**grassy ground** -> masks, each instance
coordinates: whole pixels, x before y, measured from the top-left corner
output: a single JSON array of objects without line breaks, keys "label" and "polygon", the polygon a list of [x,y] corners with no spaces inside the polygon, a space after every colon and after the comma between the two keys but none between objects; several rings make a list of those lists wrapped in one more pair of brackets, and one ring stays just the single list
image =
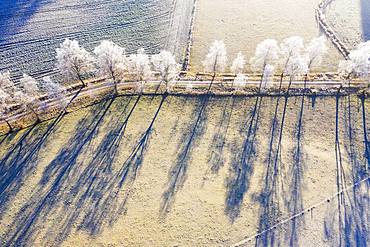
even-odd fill
[{"label": "grassy ground", "polygon": [[245,245],[268,246],[298,244],[302,246],[336,246],[340,244],[369,243],[369,180],[345,193],[338,204],[337,197],[331,198],[338,191],[368,176],[370,142],[368,138],[370,115],[370,100],[362,101],[355,96],[338,98],[228,97],[125,96],[68,114],[58,123],[51,121],[12,135],[1,141],[0,189],[0,243],[4,245],[55,246],[223,246],[232,244],[263,230],[324,200],[324,204],[258,237]]}]

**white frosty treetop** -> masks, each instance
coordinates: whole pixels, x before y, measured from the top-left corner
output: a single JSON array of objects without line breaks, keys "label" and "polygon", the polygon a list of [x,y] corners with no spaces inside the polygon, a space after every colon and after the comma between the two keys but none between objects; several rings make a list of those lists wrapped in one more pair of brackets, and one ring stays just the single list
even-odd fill
[{"label": "white frosty treetop", "polygon": [[2,105],[6,103],[9,99],[10,95],[9,97],[9,93],[8,95],[4,90],[0,89],[0,104]]},{"label": "white frosty treetop", "polygon": [[279,57],[279,54],[280,50],[277,41],[273,39],[266,39],[257,45],[257,46],[254,57],[252,57],[251,62],[255,70],[260,71],[264,71],[267,64],[274,65]]},{"label": "white frosty treetop", "polygon": [[5,91],[5,92],[9,94],[13,94],[14,92],[14,84],[10,77],[10,73],[9,71],[5,71],[7,72],[0,73],[0,85],[1,89]]},{"label": "white frosty treetop", "polygon": [[121,80],[124,78],[124,74],[127,70],[128,66],[128,60],[125,54],[125,49],[111,41],[103,40],[101,44],[94,49],[94,53],[97,57],[97,64],[99,68],[99,73],[103,76],[111,77],[115,80]]},{"label": "white frosty treetop", "polygon": [[130,72],[132,72],[138,81],[146,81],[150,79],[152,75],[149,56],[145,53],[145,50],[141,48],[137,52],[137,54],[134,54],[130,55],[129,60],[129,68]]},{"label": "white frosty treetop", "polygon": [[313,38],[307,46],[305,50],[306,54],[308,58],[308,67],[310,68],[313,66],[318,66],[322,63],[322,59],[324,55],[328,52],[328,48],[326,44],[326,40],[324,36],[320,36],[320,37]]},{"label": "white frosty treetop", "polygon": [[39,89],[38,82],[32,77],[26,74],[23,74],[23,76],[20,80],[20,83],[23,88],[24,92],[27,96],[34,97],[38,97],[39,95]]},{"label": "white frosty treetop", "polygon": [[269,64],[265,66],[265,69],[263,75],[263,79],[261,87],[264,88],[266,88],[271,81],[272,76],[274,75],[275,67],[273,65],[269,65]]},{"label": "white frosty treetop", "polygon": [[180,69],[181,66],[177,63],[175,57],[170,52],[166,51],[161,51],[160,53],[152,56],[152,61],[154,68],[160,75],[162,79],[165,83],[171,82],[175,80],[178,77]]},{"label": "white frosty treetop", "polygon": [[357,49],[354,50],[350,52],[349,56],[349,60],[341,61],[340,62],[338,68],[340,73],[345,74],[351,75],[353,74],[357,76],[359,76],[363,78],[369,76],[370,76],[370,41],[368,41],[358,45]]},{"label": "white frosty treetop", "polygon": [[245,56],[240,52],[236,55],[238,56],[234,59],[232,64],[230,68],[232,73],[236,75],[242,73],[243,73],[244,68],[246,63]]},{"label": "white frosty treetop", "polygon": [[66,91],[64,87],[58,83],[54,82],[50,77],[44,77],[43,80],[43,85],[42,83],[43,90],[48,96],[49,100],[51,98],[54,98],[65,94]]},{"label": "white frosty treetop", "polygon": [[280,45],[280,50],[282,61],[283,70],[285,69],[291,59],[301,54],[301,52],[304,46],[303,40],[304,39],[299,36],[293,36],[283,40],[283,41]]},{"label": "white frosty treetop", "polygon": [[308,62],[307,57],[299,55],[292,57],[289,61],[286,67],[284,72],[292,77],[299,75],[306,74],[308,71]]},{"label": "white frosty treetop", "polygon": [[66,39],[60,46],[61,47],[56,49],[56,58],[57,60],[56,67],[66,78],[71,79],[81,79],[82,76],[91,72],[94,68],[94,60],[92,56],[84,48],[80,47],[78,41]]},{"label": "white frosty treetop", "polygon": [[209,49],[209,53],[207,54],[206,59],[202,62],[204,67],[205,71],[214,72],[212,73],[220,72],[224,72],[225,68],[226,68],[227,58],[227,53],[224,42],[223,41],[219,41],[215,40]]}]

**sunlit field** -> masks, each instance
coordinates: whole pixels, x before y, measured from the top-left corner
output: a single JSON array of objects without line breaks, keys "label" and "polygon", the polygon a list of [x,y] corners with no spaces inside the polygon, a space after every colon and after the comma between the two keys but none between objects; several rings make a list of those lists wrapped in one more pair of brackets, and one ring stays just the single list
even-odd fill
[{"label": "sunlit field", "polygon": [[[192,53],[192,64],[191,68],[194,72],[202,70],[202,62],[204,57],[207,53],[207,47],[216,39],[223,40],[227,48],[230,59],[233,59],[240,50],[246,55],[248,60],[253,56],[257,44],[265,39],[270,38],[277,39],[279,42],[288,37],[295,35],[302,36],[308,43],[312,38],[322,34],[315,18],[315,10],[320,2],[320,0],[288,1],[277,1],[269,0],[259,1],[245,0],[225,1],[221,0],[209,1],[205,1],[199,0],[198,5],[194,29],[194,43]],[[334,29],[341,37],[345,37],[346,44],[352,49],[361,41],[369,39],[369,33],[368,0],[344,1],[340,0],[336,0],[328,7],[328,11],[327,19]],[[316,68],[317,71],[336,71],[338,60],[342,59],[340,54],[333,45],[330,45],[329,52],[325,57],[323,65],[319,68]]]},{"label": "sunlit field", "polygon": [[[313,243],[323,247],[329,242],[335,245],[340,241],[353,244],[357,241],[368,242],[369,197],[366,180],[337,198],[337,190],[360,181],[368,176],[369,142],[365,137],[370,119],[369,103],[354,96],[340,98],[280,97],[162,97],[136,96],[118,98],[66,115],[59,124],[50,129],[51,121],[9,136],[2,142],[1,193],[1,237],[3,245],[55,245],[70,246],[103,245],[162,246],[173,242],[181,246],[202,245],[209,246],[233,244],[264,229],[268,229],[289,216],[299,216],[252,240],[245,246],[263,246]],[[338,217],[344,219],[345,225],[338,225]],[[41,138],[49,132],[47,140]]]},{"label": "sunlit field", "polygon": [[235,246],[273,247],[370,246],[370,50],[370,0],[326,0],[327,6],[319,9],[320,0],[257,0],[149,0],[99,1],[45,0],[21,1],[1,0],[0,5],[0,128],[0,221],[0,246],[8,247],[29,246],[77,246]]}]

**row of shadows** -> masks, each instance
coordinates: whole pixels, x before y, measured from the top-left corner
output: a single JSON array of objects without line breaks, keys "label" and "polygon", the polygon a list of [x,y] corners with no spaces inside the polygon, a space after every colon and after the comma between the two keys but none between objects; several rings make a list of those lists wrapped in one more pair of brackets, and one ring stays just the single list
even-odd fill
[{"label": "row of shadows", "polygon": [[[172,103],[166,95],[148,102],[156,108],[145,128],[133,141],[134,145],[125,144],[126,128],[142,97],[131,97],[106,100],[103,104],[96,105],[81,118],[67,143],[46,166],[39,183],[27,202],[16,215],[8,230],[0,237],[5,246],[18,245],[32,245],[41,227],[50,234],[44,237],[46,243],[61,244],[71,232],[74,225],[92,235],[100,233],[106,226],[113,225],[118,218],[127,211],[126,204],[131,194],[131,190],[143,162],[158,116],[164,103]],[[218,128],[212,139],[207,156],[208,167],[206,176],[213,174],[217,175],[221,167],[229,165],[229,173],[226,181],[225,212],[232,223],[239,217],[251,178],[259,150],[264,148],[258,146],[258,133],[262,111],[268,102],[275,102],[268,135],[269,143],[264,164],[265,175],[261,192],[256,198],[260,209],[258,224],[259,231],[270,228],[279,220],[281,208],[287,209],[290,214],[296,214],[304,208],[302,200],[302,191],[305,166],[303,151],[304,115],[305,107],[311,107],[307,102],[309,98],[304,96],[294,98],[286,97],[269,98],[259,97],[248,99],[234,97],[216,98],[215,102],[221,101]],[[3,138],[3,143],[16,140],[14,145],[5,153],[1,162],[1,206],[0,215],[4,213],[25,180],[38,166],[38,151],[48,143],[52,143],[52,135],[57,133],[60,120],[32,127],[16,137],[12,135]],[[351,179],[355,182],[368,175],[370,145],[368,135],[365,99],[360,98],[355,113],[353,100],[338,97],[336,115],[336,147],[339,141],[345,144],[345,150],[351,159],[352,171]],[[207,95],[200,98],[193,112],[191,122],[181,138],[175,163],[169,169],[167,185],[161,199],[160,216],[167,216],[175,202],[175,196],[185,183],[187,170],[195,153],[197,143],[204,136],[209,112],[207,108],[210,103],[211,96]],[[368,227],[361,212],[367,213],[358,208],[366,205],[361,197],[354,196],[346,201],[342,198],[338,201],[342,231],[341,242],[368,241]],[[294,163],[290,164],[283,163],[281,157],[286,117],[289,110],[287,101],[294,101],[299,108],[294,131],[294,146],[291,153]],[[239,145],[226,145],[229,128],[235,107],[245,100],[255,102],[250,106],[246,106],[240,132],[243,142]],[[304,224],[303,220],[297,218],[288,224],[286,234],[290,246],[296,246],[299,240],[299,231]],[[256,246],[271,246],[278,245],[281,238],[272,230],[256,239]],[[356,147],[354,138],[359,136],[351,126],[363,125],[364,151]],[[338,189],[343,188],[344,172],[339,161],[343,154],[338,151]],[[344,114],[346,134],[343,138],[339,136],[339,113]],[[287,170],[289,174],[285,189],[281,188],[283,170]],[[128,151],[124,159],[117,159],[122,146]],[[362,123],[353,123],[355,118],[350,118],[355,114],[362,114]],[[225,162],[225,152],[231,150],[230,165]],[[101,130],[104,120],[109,121],[108,131]],[[103,132],[102,138],[97,141],[97,134]],[[52,214],[54,222],[47,221]],[[119,114],[107,114],[113,111]],[[92,153],[92,158],[85,154]],[[342,113],[338,109],[346,109]],[[340,108],[339,103],[345,104]]]}]

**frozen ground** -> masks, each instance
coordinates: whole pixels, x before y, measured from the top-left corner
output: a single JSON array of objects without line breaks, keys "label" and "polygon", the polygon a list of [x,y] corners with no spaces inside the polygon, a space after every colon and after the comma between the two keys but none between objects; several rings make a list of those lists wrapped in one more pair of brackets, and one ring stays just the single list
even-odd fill
[{"label": "frozen ground", "polygon": [[358,43],[364,41],[370,40],[370,0],[354,0],[350,1],[342,0],[336,0],[327,8],[327,19],[335,32],[339,35],[340,39],[345,43],[347,47],[351,49],[355,48]]},{"label": "frozen ground", "polygon": [[85,0],[81,1],[65,0],[1,0],[0,5],[0,70],[10,70],[18,75],[23,72],[38,76],[53,73],[55,49],[65,38],[77,39],[84,46],[90,50],[103,39],[110,39],[125,47],[131,52],[136,51],[137,48],[144,47],[149,52],[155,52],[165,48],[175,53],[181,61],[186,45],[190,22],[190,17],[193,5],[193,0],[125,0],[121,1],[107,0]]},{"label": "frozen ground", "polygon": [[54,127],[50,121],[1,140],[0,193],[0,245],[43,246],[227,246],[271,227],[283,220],[323,201],[323,204],[248,242],[246,246],[363,246],[370,245],[370,217],[369,180],[345,192],[342,198],[332,197],[340,190],[369,176],[370,151],[369,132],[370,111],[369,100],[363,101],[354,96],[349,97],[305,98],[299,97],[285,98],[263,97],[146,97],[120,97],[67,115]]},{"label": "frozen ground", "polygon": [[[228,50],[230,60],[234,59],[237,53],[241,51],[245,54],[248,60],[253,56],[257,44],[263,40],[269,38],[273,38],[281,41],[289,36],[298,35],[303,37],[307,42],[314,37],[321,35],[315,16],[315,9],[322,0],[278,0],[261,0],[257,1],[253,0],[235,0],[231,1],[219,0],[199,0],[198,5],[194,31],[194,45],[192,51],[191,67],[193,71],[199,71],[203,70],[201,62],[204,58],[212,41],[216,39],[224,40]],[[338,60],[343,58],[333,45],[329,44],[330,46],[329,53],[325,59],[322,67],[315,69],[319,71],[336,71]]]}]

